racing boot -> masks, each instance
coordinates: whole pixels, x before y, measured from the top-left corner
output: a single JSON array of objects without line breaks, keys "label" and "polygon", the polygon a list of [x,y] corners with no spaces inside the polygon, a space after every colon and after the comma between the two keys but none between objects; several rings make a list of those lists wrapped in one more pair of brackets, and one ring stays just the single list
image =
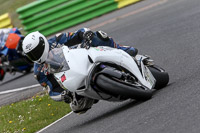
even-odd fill
[{"label": "racing boot", "polygon": [[64,90],[61,94],[61,99],[66,103],[70,104],[72,102],[73,98],[72,93],[70,91],[66,90]]}]

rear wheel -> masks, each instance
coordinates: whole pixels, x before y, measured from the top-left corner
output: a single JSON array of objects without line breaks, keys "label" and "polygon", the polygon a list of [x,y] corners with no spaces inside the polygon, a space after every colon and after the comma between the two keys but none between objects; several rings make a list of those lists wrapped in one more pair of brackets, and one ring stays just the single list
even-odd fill
[{"label": "rear wheel", "polygon": [[168,73],[164,71],[165,70],[157,66],[150,66],[152,67],[148,67],[151,72],[156,80],[156,84],[154,88],[156,89],[160,89],[166,86],[167,86],[167,85],[169,81],[169,77]]},{"label": "rear wheel", "polygon": [[107,93],[114,96],[119,96],[119,95],[126,98],[129,98],[137,100],[142,100],[142,101],[150,99],[152,96],[152,91],[150,90],[144,90],[146,89],[139,84],[135,84],[133,85],[130,83],[128,83],[120,79],[114,79],[110,77],[108,77],[102,74],[101,74],[96,77],[96,84],[100,89],[106,93]]}]

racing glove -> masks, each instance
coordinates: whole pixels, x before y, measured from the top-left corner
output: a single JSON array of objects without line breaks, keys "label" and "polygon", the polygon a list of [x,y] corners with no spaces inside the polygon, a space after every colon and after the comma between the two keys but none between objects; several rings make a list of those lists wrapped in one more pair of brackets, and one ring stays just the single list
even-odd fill
[{"label": "racing glove", "polygon": [[83,48],[89,49],[92,42],[93,36],[94,38],[94,33],[91,31],[86,31],[83,35],[83,42],[81,46]]}]

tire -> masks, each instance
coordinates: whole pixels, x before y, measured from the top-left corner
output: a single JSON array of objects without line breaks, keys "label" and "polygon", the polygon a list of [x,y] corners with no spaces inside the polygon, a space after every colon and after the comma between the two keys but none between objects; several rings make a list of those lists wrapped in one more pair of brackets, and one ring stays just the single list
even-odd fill
[{"label": "tire", "polygon": [[119,95],[126,98],[129,98],[141,101],[144,101],[150,99],[152,96],[152,91],[150,90],[145,90],[141,87],[140,86],[134,87],[130,85],[117,81],[105,76],[106,75],[101,74],[96,77],[96,84],[100,89],[106,93],[107,93],[114,96],[119,96]]},{"label": "tire", "polygon": [[156,80],[156,84],[154,88],[154,89],[158,89],[156,90],[163,88],[163,87],[167,86],[167,85],[169,81],[169,76],[167,72],[166,72],[161,68],[154,66],[150,67],[148,67],[151,72]]}]

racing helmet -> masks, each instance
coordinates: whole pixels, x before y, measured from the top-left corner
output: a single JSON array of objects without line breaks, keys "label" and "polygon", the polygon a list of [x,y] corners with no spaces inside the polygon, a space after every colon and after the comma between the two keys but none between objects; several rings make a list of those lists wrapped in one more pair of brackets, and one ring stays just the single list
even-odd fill
[{"label": "racing helmet", "polygon": [[25,54],[28,58],[34,62],[39,64],[44,63],[48,56],[49,48],[49,44],[45,36],[40,33],[37,31],[35,32],[33,32],[27,35],[24,39],[22,43],[22,48]]}]

